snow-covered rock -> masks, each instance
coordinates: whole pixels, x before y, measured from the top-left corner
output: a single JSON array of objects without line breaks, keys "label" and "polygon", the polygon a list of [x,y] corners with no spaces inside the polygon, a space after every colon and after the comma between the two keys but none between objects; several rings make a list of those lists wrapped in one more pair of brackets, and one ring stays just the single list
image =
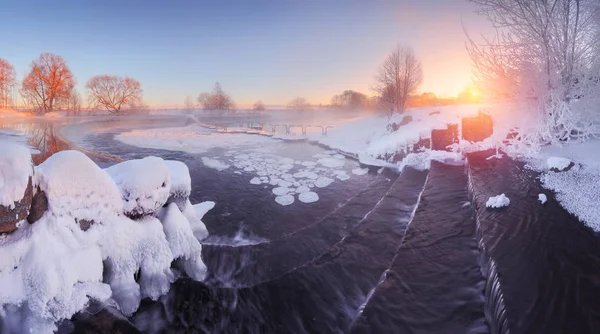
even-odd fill
[{"label": "snow-covered rock", "polygon": [[538,195],[538,200],[542,203],[540,204],[545,204],[547,201],[547,196],[545,194],[541,193],[539,194]]},{"label": "snow-covered rock", "polygon": [[501,195],[490,197],[486,203],[486,207],[491,208],[500,208],[508,206],[510,204],[510,200],[509,199],[505,194],[501,194]]},{"label": "snow-covered rock", "polygon": [[0,140],[0,206],[14,208],[14,204],[22,199],[29,182],[29,178],[33,175],[33,171],[31,155],[29,149],[24,146]]},{"label": "snow-covered rock", "polygon": [[191,193],[191,179],[188,167],[183,162],[170,160],[166,160],[165,163],[169,169],[171,177],[171,186],[169,196],[167,203],[176,203],[180,210],[184,211],[186,203]]},{"label": "snow-covered rock", "polygon": [[33,168],[29,151],[26,147],[8,142],[0,141],[0,233],[10,233],[17,229],[17,224],[27,218],[31,204],[33,195],[31,178],[33,173]]},{"label": "snow-covered rock", "polygon": [[551,157],[547,159],[547,165],[550,170],[557,172],[563,171],[567,171],[568,170],[574,166],[574,164],[570,159],[559,157]]},{"label": "snow-covered rock", "polygon": [[169,197],[171,186],[171,178],[170,171],[163,159],[156,157],[147,157],[142,159],[126,161],[107,168],[106,172],[110,175],[121,191],[121,196],[124,206],[124,212],[127,216],[135,219],[149,215],[154,215],[166,202]]}]

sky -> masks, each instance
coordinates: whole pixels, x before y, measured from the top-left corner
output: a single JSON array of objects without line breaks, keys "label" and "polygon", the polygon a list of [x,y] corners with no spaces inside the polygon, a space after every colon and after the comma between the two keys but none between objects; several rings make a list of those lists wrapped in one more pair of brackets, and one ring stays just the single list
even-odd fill
[{"label": "sky", "polygon": [[217,80],[239,106],[247,106],[260,99],[269,105],[284,105],[296,96],[302,96],[313,104],[328,103],[332,96],[348,89],[374,95],[370,88],[378,68],[389,52],[398,44],[411,46],[422,63],[424,78],[421,92],[433,92],[440,96],[454,96],[471,81],[470,60],[465,50],[463,25],[473,34],[486,33],[490,30],[483,18],[476,15],[474,6],[466,0],[263,0],[169,1],[137,0],[119,1],[3,0],[0,6],[0,55],[14,66],[20,80],[28,73],[29,64],[43,52],[57,53],[64,58],[77,80],[77,89],[85,96],[85,83],[94,75],[107,74],[132,77],[140,81],[144,90],[144,102],[155,107],[172,107],[182,105],[186,96],[197,97],[200,92],[210,91]]}]

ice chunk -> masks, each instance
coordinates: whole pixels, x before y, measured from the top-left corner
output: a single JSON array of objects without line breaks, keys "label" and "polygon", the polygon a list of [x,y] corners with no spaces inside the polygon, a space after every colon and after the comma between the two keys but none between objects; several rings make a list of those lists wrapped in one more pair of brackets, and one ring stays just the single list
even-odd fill
[{"label": "ice chunk", "polygon": [[250,180],[250,184],[257,185],[261,184],[262,182],[260,178],[259,177],[255,177]]},{"label": "ice chunk", "polygon": [[367,174],[369,170],[368,168],[356,168],[352,170],[352,173],[359,176]]},{"label": "ice chunk", "polygon": [[6,141],[0,141],[0,206],[13,207],[15,202],[22,200],[30,178],[33,173],[33,169],[30,151],[27,147]]},{"label": "ice chunk", "polygon": [[304,203],[311,203],[315,202],[319,200],[319,197],[317,193],[308,191],[310,192],[303,192],[299,194],[299,200]]},{"label": "ice chunk", "polygon": [[302,165],[308,167],[316,166],[317,164],[316,162],[310,161],[306,161],[302,162]]},{"label": "ice chunk", "polygon": [[231,166],[219,160],[208,157],[202,157],[202,161],[205,166],[220,171],[227,169]]},{"label": "ice chunk", "polygon": [[290,191],[291,190],[287,187],[277,187],[272,189],[273,194],[274,194],[277,196],[282,196],[289,193]]},{"label": "ice chunk", "polygon": [[311,189],[307,186],[303,185],[301,186],[300,186],[296,189],[296,193],[303,193],[311,191],[309,190]]},{"label": "ice chunk", "polygon": [[323,158],[318,160],[318,163],[326,167],[331,168],[336,168],[343,167],[345,164],[345,160],[333,158]]},{"label": "ice chunk", "polygon": [[337,178],[342,181],[345,181],[351,178],[350,177],[348,174],[344,173],[342,174],[337,174],[336,177]]},{"label": "ice chunk", "polygon": [[307,178],[315,180],[319,178],[318,174],[317,174],[313,172],[304,171],[302,172],[298,172],[294,174],[293,173],[293,177],[298,178]]},{"label": "ice chunk", "polygon": [[538,200],[542,203],[540,204],[545,204],[547,201],[547,196],[545,194],[541,193],[538,196]]},{"label": "ice chunk", "polygon": [[124,202],[124,210],[125,214],[133,218],[137,218],[146,215],[151,215],[158,211],[166,202],[169,196],[171,187],[171,178],[170,171],[163,159],[156,157],[147,157],[139,160],[131,160],[120,163],[110,167],[105,170],[112,178],[120,189],[121,195]]},{"label": "ice chunk", "polygon": [[319,188],[327,187],[329,185],[334,181],[333,179],[326,177],[319,177],[314,183],[315,186]]},{"label": "ice chunk", "polygon": [[507,206],[511,203],[509,199],[505,194],[501,194],[501,195],[490,197],[486,203],[486,207],[491,208],[499,208]]},{"label": "ice chunk", "polygon": [[294,203],[294,196],[288,194],[288,195],[277,196],[275,199],[276,202],[281,205],[284,206],[290,205]]}]

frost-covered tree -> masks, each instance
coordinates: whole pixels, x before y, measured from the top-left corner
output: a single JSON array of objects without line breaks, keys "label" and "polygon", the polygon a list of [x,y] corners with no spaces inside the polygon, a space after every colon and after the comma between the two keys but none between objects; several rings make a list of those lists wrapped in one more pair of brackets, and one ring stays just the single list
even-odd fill
[{"label": "frost-covered tree", "polygon": [[337,95],[334,95],[331,100],[331,105],[337,107],[345,109],[355,109],[366,108],[368,103],[368,99],[366,95],[352,90],[347,90],[342,93]]},{"label": "frost-covered tree", "polygon": [[288,109],[298,110],[299,111],[303,111],[310,108],[310,104],[305,98],[301,97],[296,97],[288,103]]},{"label": "frost-covered tree", "polygon": [[189,96],[187,96],[184,100],[184,108],[187,110],[193,110],[195,108],[195,104],[193,102],[192,98]]},{"label": "frost-covered tree", "polygon": [[387,57],[381,66],[378,73],[375,78],[373,89],[379,95],[379,99],[382,106],[391,113],[396,112],[403,112],[406,107],[406,103],[410,95],[415,94],[423,80],[423,74],[421,64],[411,47],[398,45]]},{"label": "frost-covered tree", "polygon": [[39,114],[44,114],[53,110],[69,98],[74,85],[74,78],[64,59],[61,56],[49,53],[42,53],[40,57],[32,62],[30,66],[30,72],[24,79],[22,84],[21,93],[26,104],[30,106]]},{"label": "frost-covered tree", "polygon": [[112,113],[119,113],[126,109],[132,110],[137,108],[141,105],[142,97],[142,90],[140,82],[132,78],[107,75],[99,75],[93,77],[87,82],[86,87],[88,91],[88,99],[92,107],[97,108],[103,108]]},{"label": "frost-covered tree", "polygon": [[204,110],[231,110],[235,108],[235,105],[232,99],[228,94],[223,91],[219,82],[216,82],[213,89],[212,93],[201,93],[198,98],[198,101]]},{"label": "frost-covered tree", "polygon": [[539,112],[543,120],[535,136],[541,143],[578,138],[585,138],[600,132],[599,119],[599,108],[589,108],[599,102],[600,94],[599,76],[600,38],[600,8],[597,0],[552,0],[542,1],[520,0],[469,0],[478,6],[479,13],[487,17],[497,31],[495,36],[484,36],[482,42],[476,42],[470,37],[466,47],[473,62],[475,79],[486,94],[498,99],[508,99],[522,102],[530,108]]},{"label": "frost-covered tree", "polygon": [[265,110],[265,106],[263,102],[261,100],[254,102],[253,109],[255,111],[263,111]]},{"label": "frost-covered tree", "polygon": [[0,108],[5,108],[9,104],[10,100],[11,92],[12,88],[15,84],[16,80],[16,73],[13,66],[7,61],[1,58],[0,59]]}]

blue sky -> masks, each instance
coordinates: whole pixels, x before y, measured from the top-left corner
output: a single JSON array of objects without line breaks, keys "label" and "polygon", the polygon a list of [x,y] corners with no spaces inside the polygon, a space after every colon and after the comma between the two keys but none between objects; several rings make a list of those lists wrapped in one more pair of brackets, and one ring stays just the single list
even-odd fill
[{"label": "blue sky", "polygon": [[85,83],[91,76],[104,73],[134,77],[142,83],[145,102],[155,106],[170,106],[181,104],[187,95],[195,97],[201,92],[210,90],[215,81],[219,81],[239,105],[248,105],[259,99],[269,104],[284,104],[296,96],[303,96],[313,103],[327,103],[331,96],[346,89],[354,89],[371,95],[370,87],[378,67],[389,51],[398,43],[411,45],[422,60],[425,77],[422,91],[432,91],[440,95],[454,95],[469,82],[470,74],[469,60],[464,48],[464,37],[460,19],[473,32],[485,31],[486,26],[482,18],[476,16],[472,5],[465,0],[356,1],[352,0],[206,1],[45,1],[28,1],[4,0],[0,6],[0,56],[14,65],[20,79],[24,76],[31,61],[43,52],[57,53],[64,57],[77,79],[78,88],[83,94]]}]

